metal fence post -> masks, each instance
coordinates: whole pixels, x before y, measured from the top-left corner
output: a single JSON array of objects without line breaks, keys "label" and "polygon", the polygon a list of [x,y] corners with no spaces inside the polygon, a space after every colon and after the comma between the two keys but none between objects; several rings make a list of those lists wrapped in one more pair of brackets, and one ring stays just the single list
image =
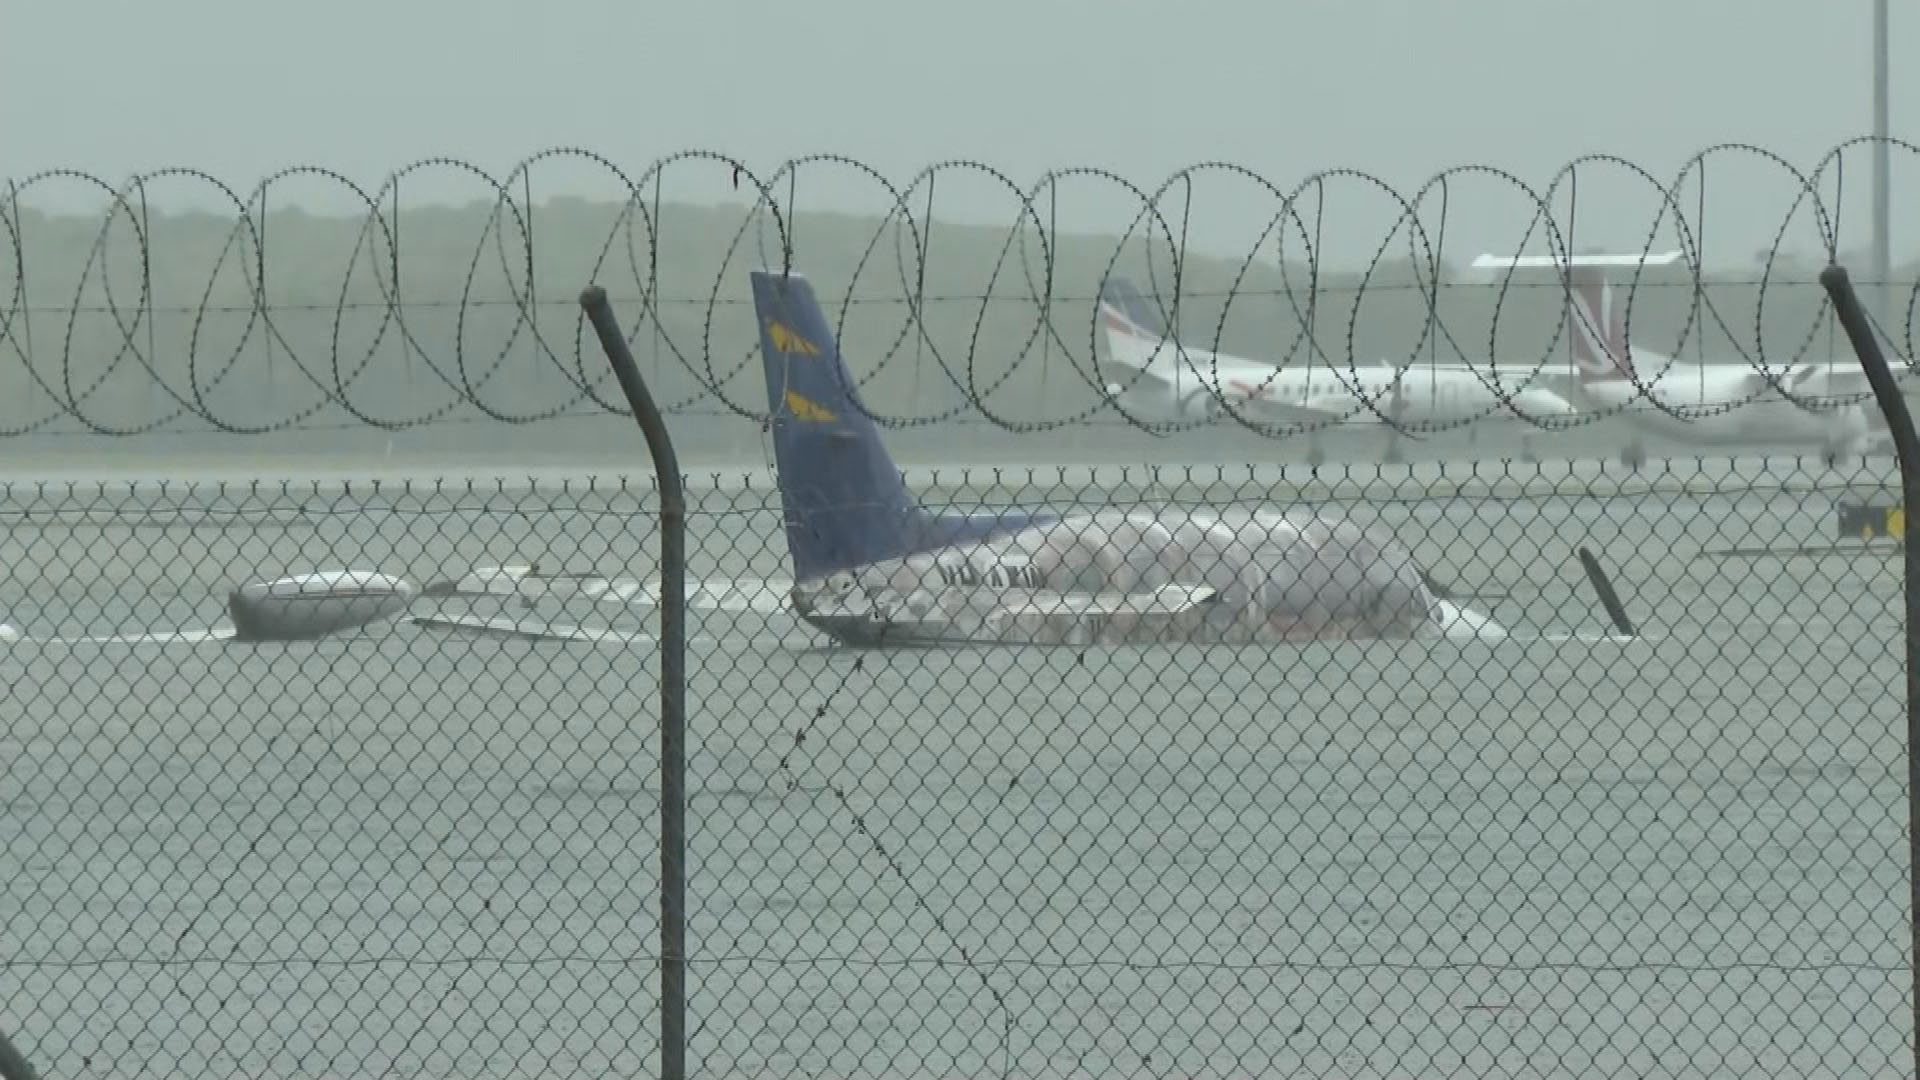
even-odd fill
[{"label": "metal fence post", "polygon": [[582,292],[580,302],[613,369],[634,416],[645,437],[657,475],[661,499],[661,823],[661,1075],[664,1080],[685,1080],[685,974],[685,665],[684,636],[685,603],[684,498],[676,457],[664,421],[638,370],[601,286],[591,286]]},{"label": "metal fence post", "polygon": [[[1844,267],[1831,263],[1819,276],[1885,417],[1896,452],[1901,476],[1902,506],[1909,511],[1920,504],[1920,436],[1916,435],[1912,416]],[[1920,543],[1903,542],[1905,619],[1906,732],[1909,794],[1910,924],[1912,959],[1915,1076],[1920,1076],[1920,753],[1915,752],[1920,743]]]},{"label": "metal fence post", "polygon": [[4,1033],[0,1031],[0,1080],[37,1080],[36,1073]]}]

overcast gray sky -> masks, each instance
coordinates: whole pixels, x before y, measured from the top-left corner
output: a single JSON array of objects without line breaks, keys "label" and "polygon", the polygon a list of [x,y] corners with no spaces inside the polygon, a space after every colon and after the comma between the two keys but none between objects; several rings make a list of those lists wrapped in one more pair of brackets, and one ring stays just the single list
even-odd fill
[{"label": "overcast gray sky", "polygon": [[[13,0],[0,41],[0,173],[16,178],[60,166],[115,179],[163,165],[195,165],[246,191],[265,173],[295,163],[325,164],[374,189],[392,169],[426,156],[453,155],[502,175],[527,154],[558,144],[590,147],[635,173],[666,152],[709,147],[770,169],[789,156],[829,151],[861,158],[901,183],[933,160],[977,158],[1028,184],[1049,168],[1096,164],[1150,189],[1183,164],[1217,158],[1248,166],[1286,189],[1316,170],[1347,166],[1373,172],[1410,195],[1434,171],[1467,161],[1493,164],[1542,185],[1570,158],[1598,151],[1628,156],[1665,180],[1708,143],[1752,140],[1808,168],[1838,141],[1870,131],[1870,0],[1327,0],[1107,0],[979,0],[958,6],[855,0],[581,0],[549,6],[503,0],[344,0],[299,4],[239,0]],[[1795,188],[1778,169],[1726,156],[1709,169],[1704,237],[1709,261],[1748,262],[1779,226]],[[1656,201],[1643,181],[1582,172],[1576,243],[1640,247]],[[1529,204],[1487,178],[1453,188],[1448,244],[1513,249]],[[1274,211],[1248,184],[1214,176],[1194,188],[1202,245],[1225,250]],[[1329,202],[1329,250],[1349,258],[1369,254],[1399,205],[1350,181]],[[942,215],[971,220],[1012,218],[1017,204],[985,182],[942,179],[935,203]],[[1124,228],[1128,204],[1083,179],[1059,190],[1060,225]],[[802,178],[799,205],[880,208],[880,196],[845,171]],[[407,185],[405,202],[490,197],[484,186],[441,168]],[[1845,180],[1849,243],[1865,243],[1868,152],[1853,151]],[[614,190],[575,166],[537,171],[534,192]],[[1899,220],[1900,186],[1920,172],[1895,156],[1895,259],[1920,255],[1920,236]],[[686,168],[666,195],[723,198],[718,170]],[[1914,133],[1913,79],[1894,71],[1895,134]],[[1920,51],[1920,17],[1895,10],[1894,62]],[[348,204],[305,180],[272,196],[325,209]],[[33,201],[46,205],[81,198],[78,186],[41,187]],[[213,204],[176,181],[156,201]],[[1811,216],[1801,215],[1794,246],[1813,251]]]}]

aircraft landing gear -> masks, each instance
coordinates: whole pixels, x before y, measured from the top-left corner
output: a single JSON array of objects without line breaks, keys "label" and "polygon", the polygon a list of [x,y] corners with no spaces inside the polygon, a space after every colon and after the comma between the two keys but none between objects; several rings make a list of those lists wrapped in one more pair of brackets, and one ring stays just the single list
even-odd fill
[{"label": "aircraft landing gear", "polygon": [[1308,441],[1307,462],[1312,468],[1317,468],[1324,464],[1326,460],[1325,452],[1319,435],[1316,433],[1309,436]]},{"label": "aircraft landing gear", "polygon": [[1644,466],[1646,462],[1646,453],[1644,444],[1636,440],[1627,445],[1622,452],[1621,461],[1629,467],[1636,470]]},{"label": "aircraft landing gear", "polygon": [[1853,458],[1865,458],[1867,454],[1866,448],[1857,442],[1841,443],[1829,442],[1822,447],[1821,456],[1825,469],[1834,470],[1840,468],[1843,462]]},{"label": "aircraft landing gear", "polygon": [[1838,468],[1844,459],[1855,459],[1863,464],[1872,455],[1874,448],[1871,425],[1862,406],[1851,406],[1840,414],[1841,433],[1830,434],[1823,442],[1822,459],[1828,469]]},{"label": "aircraft landing gear", "polygon": [[1404,459],[1401,447],[1401,435],[1396,431],[1389,433],[1382,458],[1383,463],[1390,464],[1397,464],[1402,463]]},{"label": "aircraft landing gear", "polygon": [[1403,388],[1397,378],[1385,412],[1389,420],[1387,426],[1387,442],[1382,461],[1388,464],[1401,464],[1404,460],[1402,442],[1404,435],[1404,424],[1407,405]]}]

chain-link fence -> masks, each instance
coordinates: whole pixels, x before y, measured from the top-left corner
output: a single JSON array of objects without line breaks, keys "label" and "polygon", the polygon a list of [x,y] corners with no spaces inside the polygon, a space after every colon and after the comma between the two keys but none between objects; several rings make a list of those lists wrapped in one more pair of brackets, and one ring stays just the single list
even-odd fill
[{"label": "chain-link fence", "polygon": [[[64,169],[6,182],[0,221],[0,436],[43,477],[85,452],[182,473],[175,451],[248,452],[261,480],[0,481],[0,959],[0,1029],[45,1076],[644,1075],[779,1076],[1908,1075],[1914,1059],[1909,737],[1902,731],[1904,478],[1884,448],[1911,435],[1879,409],[1911,392],[1914,267],[1875,266],[1848,318],[1833,319],[1844,153],[1872,148],[1856,139],[1803,168],[1754,147],[1710,147],[1667,183],[1618,158],[1582,158],[1542,184],[1463,165],[1404,192],[1347,169],[1281,185],[1230,165],[1196,164],[1148,190],[1096,169],[1053,170],[1023,186],[978,163],[947,162],[898,185],[857,162],[812,155],[760,174],[721,154],[681,152],[634,173],[586,150],[547,150],[494,180],[492,206],[406,205],[461,162],[420,163],[365,189],[326,169],[289,169],[242,190],[181,169],[111,183]],[[481,452],[462,420],[496,424],[500,460],[642,460],[595,336],[616,356],[630,347],[689,459],[689,487],[684,770],[665,736],[660,488],[650,474],[421,481],[412,455]],[[406,481],[272,480],[268,455],[364,463],[379,441]],[[535,199],[531,171],[561,161],[606,170],[621,197]],[[932,198],[989,177],[1010,199],[1002,225],[956,225]],[[1715,190],[1775,191],[1775,207],[1706,242],[1707,172]],[[349,219],[279,205],[295,179],[354,195]],[[863,214],[805,204],[854,175],[879,195]],[[166,211],[168,190],[219,188],[232,214]],[[1871,387],[1848,349],[1878,334],[1894,363]],[[737,193],[725,208],[669,194],[668,174]],[[108,201],[98,215],[49,208],[76,189]],[[891,455],[966,466],[898,477]],[[588,330],[577,290],[612,301]]]},{"label": "chain-link fence", "polygon": [[[1153,641],[856,649],[836,646],[793,613],[779,495],[762,474],[689,478],[689,1066],[703,1076],[1898,1075],[1910,1062],[1898,546],[1894,466],[1741,458],[1623,468],[1596,463],[1004,470],[908,477],[936,508],[1157,512],[1164,523],[1248,507],[1317,508],[1412,556],[1433,595],[1497,621],[1505,636],[1456,640],[1427,628],[1291,641],[1285,627],[1236,644]],[[651,1075],[659,1057],[658,533],[652,479],[533,483],[17,485],[5,490],[0,586],[7,622],[0,930],[9,1032],[44,1076]],[[1583,546],[1604,566],[1633,623],[1630,637],[1610,625],[1575,554]],[[278,592],[235,587],[332,570],[363,572]],[[299,614],[311,640],[271,639]]]}]

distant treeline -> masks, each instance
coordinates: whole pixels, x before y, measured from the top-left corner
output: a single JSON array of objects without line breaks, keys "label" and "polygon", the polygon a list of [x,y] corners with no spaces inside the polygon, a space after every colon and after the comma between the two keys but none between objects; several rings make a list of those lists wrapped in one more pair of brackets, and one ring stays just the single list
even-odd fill
[{"label": "distant treeline", "polygon": [[[199,408],[236,427],[336,429],[319,444],[364,445],[364,417],[392,422],[595,412],[576,383],[590,379],[608,401],[618,397],[575,304],[581,287],[596,281],[611,293],[655,391],[698,437],[753,439],[753,428],[701,384],[712,381],[739,408],[765,407],[746,271],[781,260],[774,222],[743,207],[666,206],[650,226],[621,205],[558,197],[516,217],[489,204],[411,209],[377,223],[278,210],[246,230],[215,214],[153,214],[144,250],[131,217],[50,216],[23,207],[1,254],[0,427],[12,431],[76,403],[88,421],[59,420],[40,430],[143,429],[172,414],[167,430],[206,430]],[[1165,238],[1068,235],[936,222],[915,234],[902,221],[800,212],[789,224],[793,268],[816,282],[870,408],[886,416],[950,422],[990,415],[1015,426],[1064,421],[1117,423],[1095,392],[1095,297],[1103,277],[1119,273],[1160,298],[1187,344],[1298,365],[1416,359],[1525,368],[1566,356],[1558,282],[1547,272],[1515,277],[1503,292],[1497,277],[1443,264],[1437,288],[1404,244],[1365,275],[1188,254],[1174,299],[1174,257]],[[1760,343],[1774,366],[1843,346],[1809,266],[1775,261],[1762,305],[1762,270],[1697,283],[1683,266],[1643,271],[1629,309],[1636,343],[1689,357],[1754,355]],[[495,448],[533,437],[531,429],[486,422],[454,425],[445,439]],[[639,296],[651,275],[657,316],[646,318]],[[1909,285],[1895,289],[1895,316],[1905,318]],[[401,319],[382,295],[396,280]],[[521,311],[535,311],[538,341]]]}]

